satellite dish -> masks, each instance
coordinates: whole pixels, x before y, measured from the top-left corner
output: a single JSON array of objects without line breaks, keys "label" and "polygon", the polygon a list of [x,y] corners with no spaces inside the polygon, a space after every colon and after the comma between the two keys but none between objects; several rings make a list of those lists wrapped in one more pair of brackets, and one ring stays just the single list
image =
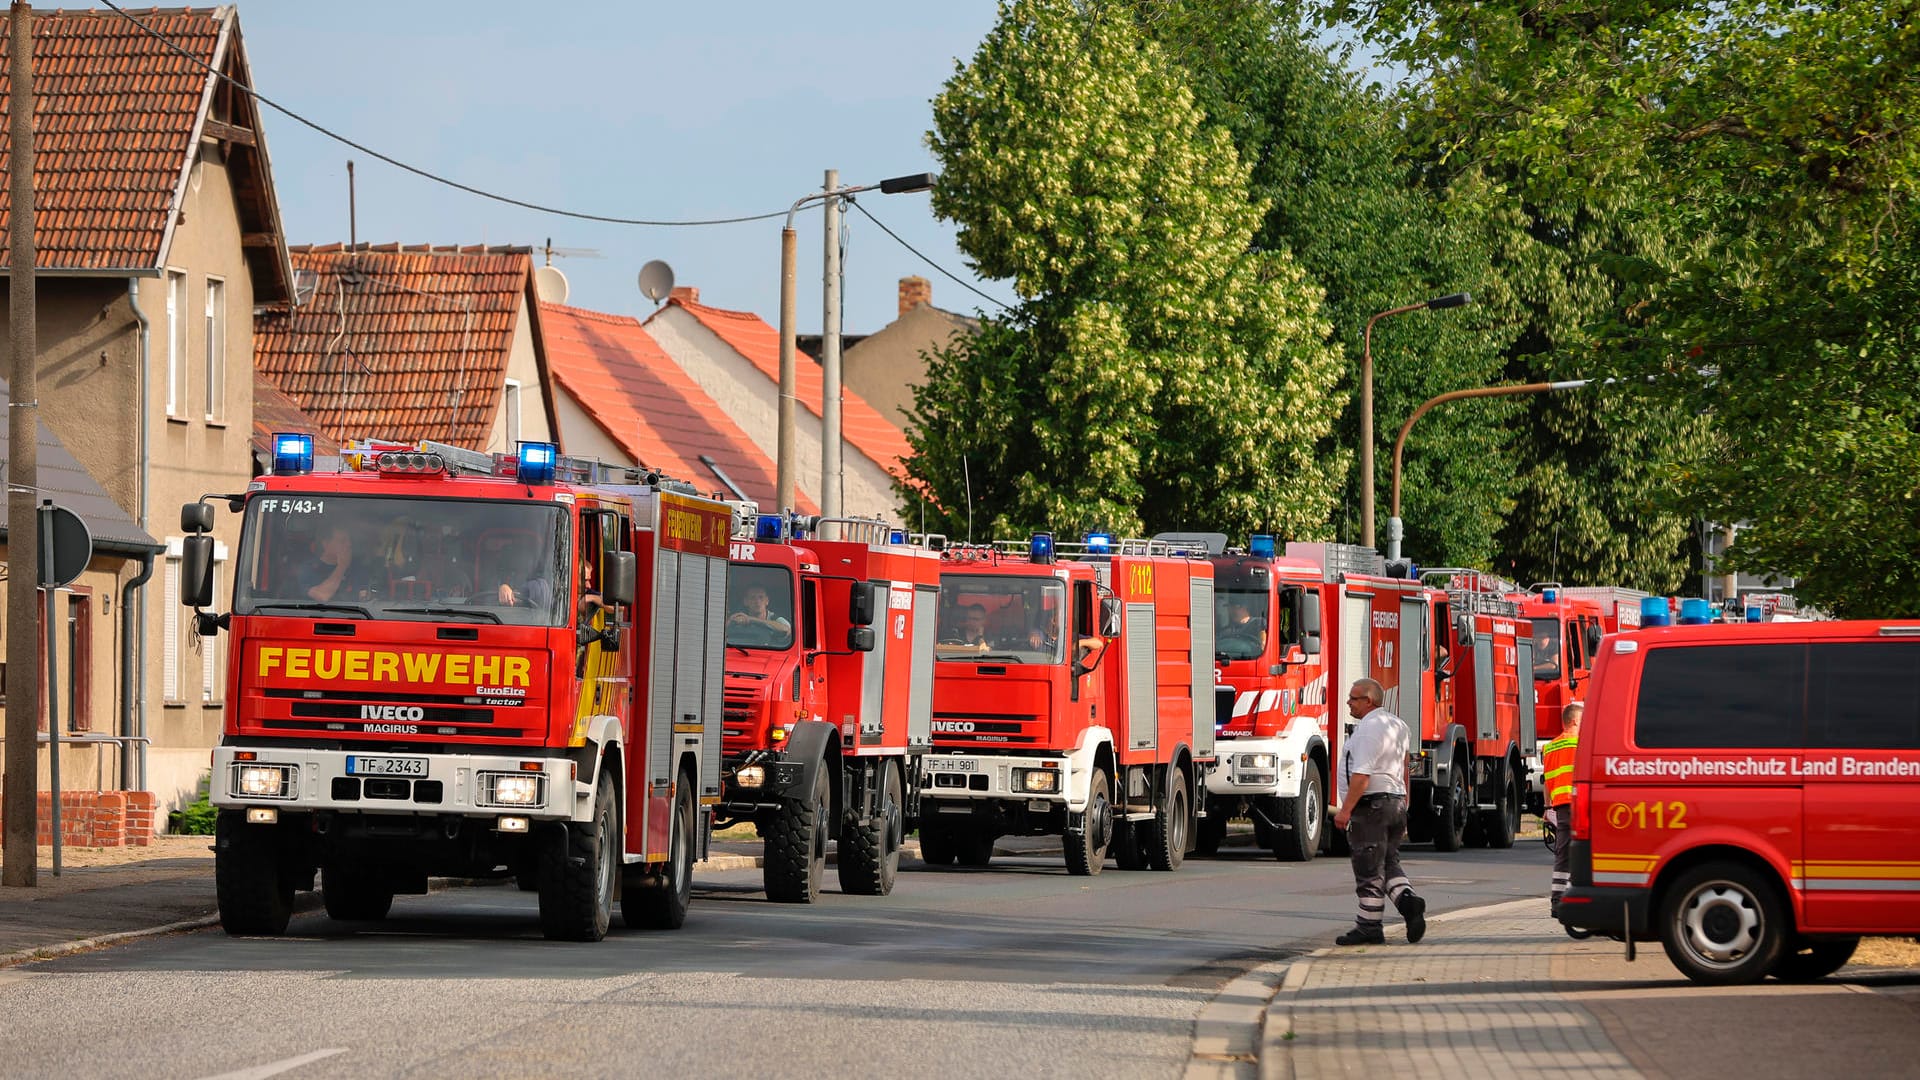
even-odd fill
[{"label": "satellite dish", "polygon": [[673,271],[666,262],[659,260],[651,260],[641,267],[638,280],[641,293],[657,304],[664,300],[672,291],[674,283]]},{"label": "satellite dish", "polygon": [[542,302],[558,304],[564,304],[568,298],[570,290],[568,280],[559,268],[546,264],[535,269],[534,274],[537,298]]}]

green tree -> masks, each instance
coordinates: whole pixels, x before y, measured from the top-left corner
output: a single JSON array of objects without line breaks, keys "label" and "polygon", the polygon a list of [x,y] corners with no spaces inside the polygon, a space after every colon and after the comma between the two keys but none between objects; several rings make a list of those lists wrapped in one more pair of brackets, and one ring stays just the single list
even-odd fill
[{"label": "green tree", "polygon": [[1248,173],[1225,130],[1208,124],[1179,68],[1120,11],[1061,0],[1011,0],[971,62],[959,68],[934,103],[933,147],[943,167],[934,210],[959,225],[958,245],[985,276],[1010,280],[1023,303],[1009,316],[987,318],[979,336],[934,357],[915,402],[913,490],[950,532],[975,508],[976,531],[1208,528],[1318,536],[1328,518],[1341,459],[1322,445],[1341,402],[1333,390],[1340,364],[1319,309],[1321,291],[1288,253],[1254,248],[1264,210],[1247,193]]},{"label": "green tree", "polygon": [[1744,568],[1794,575],[1803,598],[1841,613],[1872,615],[1920,611],[1920,501],[1910,464],[1920,441],[1920,354],[1914,349],[1920,300],[1917,122],[1920,118],[1920,29],[1914,4],[1802,3],[1783,0],[1605,0],[1575,6],[1504,0],[1469,5],[1373,0],[1330,4],[1330,17],[1352,19],[1416,76],[1457,158],[1505,170],[1519,199],[1550,207],[1605,206],[1616,219],[1663,240],[1661,247],[1580,253],[1582,271],[1595,266],[1612,280],[1613,301],[1594,324],[1596,367],[1684,416],[1710,416],[1712,439],[1680,475],[1688,501],[1711,519],[1747,522],[1733,560]]}]

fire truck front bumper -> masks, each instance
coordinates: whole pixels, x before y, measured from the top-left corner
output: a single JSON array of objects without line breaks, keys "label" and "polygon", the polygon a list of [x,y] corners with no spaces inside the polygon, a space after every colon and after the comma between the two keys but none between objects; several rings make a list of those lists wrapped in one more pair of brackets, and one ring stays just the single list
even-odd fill
[{"label": "fire truck front bumper", "polygon": [[1204,783],[1207,794],[1219,796],[1292,796],[1297,795],[1305,770],[1312,767],[1295,746],[1287,746],[1281,739],[1236,738],[1216,742],[1217,762],[1206,770]]},{"label": "fire truck front bumper", "polygon": [[926,754],[921,760],[921,795],[938,800],[1003,800],[1027,802],[1037,811],[1063,805],[1074,813],[1086,809],[1088,776],[1069,755],[1004,756],[957,752]]},{"label": "fire truck front bumper", "polygon": [[214,748],[209,800],[216,807],[295,813],[331,811],[340,813],[446,815],[538,821],[587,821],[593,814],[594,784],[582,781],[576,763],[567,757],[434,753],[369,753],[301,748],[222,746]]}]

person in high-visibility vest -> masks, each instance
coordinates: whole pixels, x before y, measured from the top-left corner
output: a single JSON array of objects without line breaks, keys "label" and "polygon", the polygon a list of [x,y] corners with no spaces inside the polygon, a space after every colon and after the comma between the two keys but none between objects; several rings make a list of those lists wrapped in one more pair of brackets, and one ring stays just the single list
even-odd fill
[{"label": "person in high-visibility vest", "polygon": [[1574,764],[1579,724],[1584,711],[1584,703],[1574,702],[1566,705],[1563,712],[1563,733],[1544,746],[1542,751],[1546,800],[1554,833],[1553,851],[1554,855],[1550,900],[1553,913],[1557,917],[1559,906],[1570,880],[1571,801],[1573,796]]}]

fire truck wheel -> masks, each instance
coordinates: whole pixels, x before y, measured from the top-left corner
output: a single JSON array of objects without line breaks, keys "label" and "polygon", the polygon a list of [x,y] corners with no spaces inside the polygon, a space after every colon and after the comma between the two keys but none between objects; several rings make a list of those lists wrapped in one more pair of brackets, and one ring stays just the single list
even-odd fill
[{"label": "fire truck wheel", "polygon": [[[686,774],[681,773],[674,805],[668,864],[653,874],[629,874],[622,887],[622,916],[628,928],[670,930],[679,928],[684,924],[690,903],[695,821],[694,788]],[[635,866],[635,870],[647,870],[645,866]]]},{"label": "fire truck wheel", "polygon": [[1262,848],[1270,849],[1274,846],[1277,830],[1257,813],[1253,818],[1255,844]]},{"label": "fire truck wheel", "polygon": [[598,782],[593,817],[585,823],[563,823],[541,838],[539,908],[544,936],[551,940],[600,941],[611,926],[614,885],[622,848],[618,802],[611,777],[603,773]]},{"label": "fire truck wheel", "polygon": [[1178,870],[1184,861],[1191,818],[1185,773],[1177,768],[1169,768],[1166,798],[1150,822],[1144,822],[1144,848],[1148,867],[1153,870],[1167,872]]},{"label": "fire truck wheel", "polygon": [[1078,815],[1070,815],[1064,842],[1065,860],[1070,874],[1076,876],[1098,875],[1104,867],[1114,824],[1110,799],[1111,785],[1105,770],[1097,765],[1089,776],[1089,797],[1086,811]]},{"label": "fire truck wheel", "polygon": [[890,762],[880,765],[883,775],[876,821],[869,825],[860,824],[852,814],[848,814],[841,830],[839,846],[838,874],[843,892],[861,895],[889,895],[895,884],[900,860],[902,804],[902,786],[898,771]]},{"label": "fire truck wheel", "polygon": [[1275,857],[1281,861],[1300,862],[1311,861],[1319,850],[1322,830],[1325,825],[1325,809],[1317,770],[1309,768],[1304,777],[1300,796],[1281,800],[1285,820],[1292,828],[1275,831],[1275,841],[1271,849]]},{"label": "fire truck wheel", "polygon": [[1115,821],[1110,849],[1117,867],[1124,871],[1140,871],[1148,868],[1148,859],[1142,843],[1144,824],[1127,821]]},{"label": "fire truck wheel", "polygon": [[1216,855],[1225,838],[1229,821],[1225,803],[1210,800],[1207,816],[1199,820],[1196,833],[1195,854],[1206,856]]},{"label": "fire truck wheel", "polygon": [[974,868],[984,868],[990,865],[997,837],[993,833],[979,829],[960,832],[957,837],[958,851],[958,860],[961,865]]},{"label": "fire truck wheel", "polygon": [[1485,815],[1483,829],[1487,847],[1495,849],[1509,849],[1513,846],[1520,827],[1520,800],[1515,773],[1510,768],[1506,770],[1507,776],[1497,808]]},{"label": "fire truck wheel", "polygon": [[1659,922],[1662,944],[1673,965],[1695,982],[1713,985],[1738,985],[1756,983],[1777,968],[1791,933],[1787,908],[1775,886],[1750,867],[1734,862],[1711,862],[1687,870],[1666,889]]},{"label": "fire truck wheel", "polygon": [[1780,981],[1792,983],[1811,982],[1827,977],[1843,967],[1855,952],[1860,939],[1856,937],[1836,939],[1809,939],[1796,936],[1783,952],[1771,975]]},{"label": "fire truck wheel", "polygon": [[953,865],[957,858],[957,850],[951,832],[942,827],[931,824],[923,824],[918,829],[922,861],[928,865],[945,867]]},{"label": "fire truck wheel", "polygon": [[221,810],[216,819],[216,882],[217,904],[223,927],[229,935],[277,936],[285,932],[293,911],[293,887],[291,877],[283,871],[277,843],[279,828],[246,824],[242,810]]},{"label": "fire truck wheel", "polygon": [[824,884],[826,846],[832,819],[829,770],[824,762],[818,765],[812,797],[806,801],[784,800],[774,816],[766,843],[763,882],[768,899],[780,902],[811,903],[817,898]]},{"label": "fire truck wheel", "polygon": [[1473,816],[1472,793],[1468,783],[1468,762],[1463,758],[1456,758],[1449,772],[1448,790],[1437,808],[1437,819],[1434,823],[1433,843],[1437,852],[1452,852],[1460,850],[1465,844],[1470,820]]},{"label": "fire truck wheel", "polygon": [[322,868],[322,896],[328,916],[337,921],[376,921],[384,919],[389,913],[395,892],[379,878],[364,871],[333,864]]}]

